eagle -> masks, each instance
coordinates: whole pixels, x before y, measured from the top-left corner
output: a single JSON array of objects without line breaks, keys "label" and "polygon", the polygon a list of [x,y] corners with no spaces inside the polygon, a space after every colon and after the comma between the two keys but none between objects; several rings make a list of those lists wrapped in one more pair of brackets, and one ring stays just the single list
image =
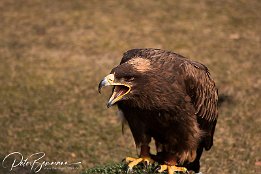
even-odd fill
[{"label": "eagle", "polygon": [[[98,87],[99,92],[101,93],[101,88],[107,86],[113,86],[112,94],[107,104],[107,108],[116,104],[124,119],[123,123],[127,123],[133,136],[139,154],[138,158],[127,157],[129,171],[139,163],[143,163],[147,165],[151,164],[155,161],[160,164],[158,172],[168,171],[169,174],[177,172],[191,172],[200,173],[200,159],[204,148],[207,152],[213,145],[213,138],[218,116],[218,91],[207,67],[201,63],[192,60],[173,52],[160,49],[145,48],[143,49],[133,49],[124,53],[119,65],[113,68],[110,73],[101,80]],[[154,139],[157,154],[150,153],[150,142]]]}]

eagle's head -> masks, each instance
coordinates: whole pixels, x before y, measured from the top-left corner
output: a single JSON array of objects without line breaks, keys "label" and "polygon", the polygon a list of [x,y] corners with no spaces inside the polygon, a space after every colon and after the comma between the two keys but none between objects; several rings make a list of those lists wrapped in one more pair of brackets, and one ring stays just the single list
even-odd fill
[{"label": "eagle's head", "polygon": [[137,99],[137,97],[143,95],[144,91],[146,90],[146,86],[148,82],[148,77],[149,73],[148,72],[151,68],[150,61],[147,59],[137,57],[132,59],[113,68],[110,74],[103,78],[99,84],[98,90],[101,92],[102,87],[109,86],[113,86],[113,89],[112,94],[107,104],[107,107],[109,107],[120,101],[133,101],[133,99]]}]

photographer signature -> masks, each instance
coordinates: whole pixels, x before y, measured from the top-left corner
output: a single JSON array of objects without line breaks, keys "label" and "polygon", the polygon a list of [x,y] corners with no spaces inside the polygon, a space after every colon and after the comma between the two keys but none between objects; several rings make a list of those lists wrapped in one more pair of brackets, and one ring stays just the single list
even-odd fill
[{"label": "photographer signature", "polygon": [[[13,152],[5,156],[5,157],[2,162],[2,165],[4,168],[8,168],[11,172],[14,168],[19,167],[30,167],[30,169],[36,173],[40,172],[43,168],[48,167],[48,168],[55,167],[55,168],[65,166],[79,165],[82,163],[80,162],[70,163],[66,161],[46,161],[42,158],[46,157],[44,152],[39,152],[32,154],[26,158],[19,152]],[[11,160],[11,164],[10,162]]]}]

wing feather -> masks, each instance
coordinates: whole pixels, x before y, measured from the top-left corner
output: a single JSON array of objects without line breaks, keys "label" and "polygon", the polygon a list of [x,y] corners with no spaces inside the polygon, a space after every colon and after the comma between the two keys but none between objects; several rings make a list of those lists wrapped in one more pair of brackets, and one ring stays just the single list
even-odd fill
[{"label": "wing feather", "polygon": [[[187,86],[188,86],[187,91],[193,99],[192,98],[193,102],[195,109],[196,107],[196,112],[197,116],[201,117],[209,121],[213,121],[217,119],[217,106],[218,96],[216,87],[214,82],[211,78],[209,74],[208,69],[203,65],[201,63],[199,67],[199,63],[195,64],[195,66],[193,61],[186,61],[183,64],[186,76],[185,78],[185,82]],[[192,89],[191,90],[191,86],[196,89],[197,90]]]},{"label": "wing feather", "polygon": [[206,150],[210,149],[213,143],[213,137],[216,123],[218,116],[218,110],[217,106],[218,100],[218,92],[214,82],[211,78],[208,69],[204,65],[194,61],[186,60],[182,65],[184,71],[186,88],[187,92],[190,96],[193,104],[195,108],[198,121],[200,128],[205,131],[206,135],[204,139],[204,145]]}]

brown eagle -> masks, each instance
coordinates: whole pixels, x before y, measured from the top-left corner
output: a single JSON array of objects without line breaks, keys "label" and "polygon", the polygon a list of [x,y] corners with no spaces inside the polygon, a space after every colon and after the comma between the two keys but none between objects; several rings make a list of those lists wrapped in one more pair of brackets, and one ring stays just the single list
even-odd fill
[{"label": "brown eagle", "polygon": [[[105,77],[99,84],[99,92],[103,86],[113,86],[113,92],[108,102],[107,106],[117,105],[129,126],[135,141],[136,146],[140,152],[139,158],[133,158],[127,157],[128,167],[131,169],[140,162],[145,162],[149,164],[155,161],[161,164],[159,172],[167,170],[169,174],[172,174],[177,171],[193,171],[198,174],[200,167],[200,158],[204,149],[209,150],[213,144],[213,137],[218,115],[217,105],[218,99],[218,92],[214,82],[210,76],[208,68],[204,65],[198,62],[194,61],[172,52],[159,49],[146,48],[148,49],[133,49],[125,52],[119,65],[112,69],[110,74]],[[149,145],[153,137],[157,151],[156,155],[151,155]]]}]

